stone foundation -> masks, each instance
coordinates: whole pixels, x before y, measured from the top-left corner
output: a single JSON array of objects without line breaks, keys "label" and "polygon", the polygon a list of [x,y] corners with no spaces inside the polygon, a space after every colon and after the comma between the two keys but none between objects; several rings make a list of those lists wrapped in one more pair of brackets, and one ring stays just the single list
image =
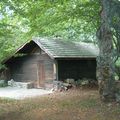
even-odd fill
[{"label": "stone foundation", "polygon": [[15,82],[14,80],[10,80],[9,82],[8,80],[8,86],[14,87],[21,88],[29,89],[34,88],[34,83],[32,82]]}]

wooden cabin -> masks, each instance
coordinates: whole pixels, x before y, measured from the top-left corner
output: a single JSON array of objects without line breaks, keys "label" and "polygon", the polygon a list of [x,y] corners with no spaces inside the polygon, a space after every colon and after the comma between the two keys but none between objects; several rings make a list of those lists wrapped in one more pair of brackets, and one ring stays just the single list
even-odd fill
[{"label": "wooden cabin", "polygon": [[96,57],[98,54],[98,49],[94,44],[80,43],[77,42],[75,43],[61,40],[56,38],[57,39],[40,38],[36,38],[26,43],[17,50],[14,55],[4,61],[4,63],[7,67],[8,68],[7,73],[7,80],[13,79],[13,80],[21,82],[34,82],[35,86],[38,87],[46,87],[50,88],[51,87],[54,80],[58,80],[63,81],[66,79],[74,79],[76,80],[84,78],[96,79]]}]

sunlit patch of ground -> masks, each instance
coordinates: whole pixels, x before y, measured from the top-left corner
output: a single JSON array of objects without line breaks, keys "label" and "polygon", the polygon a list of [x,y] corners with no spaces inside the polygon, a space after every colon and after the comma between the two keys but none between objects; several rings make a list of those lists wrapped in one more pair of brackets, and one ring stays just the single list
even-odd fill
[{"label": "sunlit patch of ground", "polygon": [[3,98],[9,98],[16,99],[20,100],[18,99],[31,98],[32,97],[44,95],[52,93],[52,91],[51,90],[37,89],[32,88],[34,89],[28,89],[24,88],[12,87],[8,86],[6,87],[0,88],[0,97]]}]

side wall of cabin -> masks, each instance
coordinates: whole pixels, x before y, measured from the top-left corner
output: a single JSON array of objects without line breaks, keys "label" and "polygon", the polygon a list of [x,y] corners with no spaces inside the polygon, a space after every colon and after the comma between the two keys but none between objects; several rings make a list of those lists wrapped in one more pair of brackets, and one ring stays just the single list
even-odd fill
[{"label": "side wall of cabin", "polygon": [[[44,52],[38,47],[36,46],[37,47],[33,48],[32,52],[28,54],[26,54],[22,56],[12,58],[12,59],[7,62],[7,67],[9,68],[10,74],[9,78],[19,82],[34,82],[35,84],[35,86],[40,86],[41,82],[41,76],[44,76],[44,82],[42,79],[42,81],[44,85],[42,86],[48,86],[52,83],[54,78],[53,71],[53,63],[54,61]],[[40,69],[40,64],[42,64],[44,70],[41,74]],[[44,75],[41,75],[42,74]]]}]

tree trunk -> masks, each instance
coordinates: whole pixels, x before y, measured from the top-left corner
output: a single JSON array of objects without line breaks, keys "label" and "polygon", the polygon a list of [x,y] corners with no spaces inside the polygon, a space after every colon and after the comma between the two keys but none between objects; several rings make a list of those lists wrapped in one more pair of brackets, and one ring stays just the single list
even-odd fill
[{"label": "tree trunk", "polygon": [[98,36],[98,43],[100,51],[99,56],[97,60],[97,77],[99,85],[99,92],[102,100],[107,101],[105,102],[110,101],[115,99],[115,84],[114,73],[115,69],[114,71],[115,66],[114,68],[113,53],[113,49],[112,34],[109,23],[109,14],[110,6],[109,2],[111,1],[107,0],[101,0],[102,9],[101,12],[101,25],[98,31],[97,38]]}]

